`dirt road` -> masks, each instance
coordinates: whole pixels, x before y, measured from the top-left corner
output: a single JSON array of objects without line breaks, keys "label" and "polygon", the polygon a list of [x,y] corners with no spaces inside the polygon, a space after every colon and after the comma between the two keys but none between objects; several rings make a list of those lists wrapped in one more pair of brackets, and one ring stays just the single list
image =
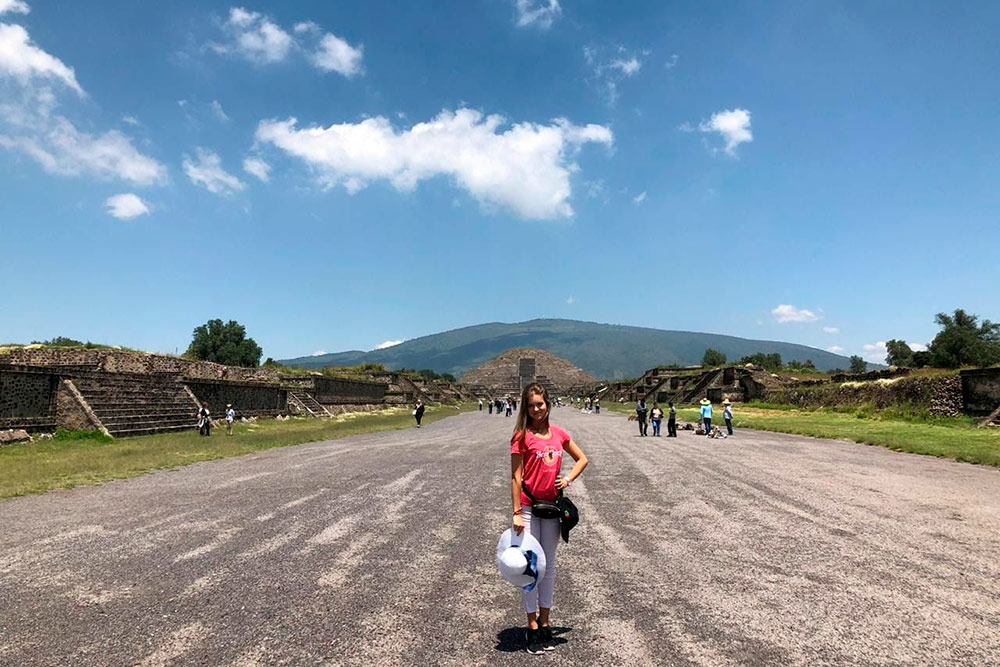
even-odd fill
[{"label": "dirt road", "polygon": [[682,431],[680,439],[638,438],[636,426],[616,414],[587,415],[562,407],[553,416],[589,454],[593,465],[572,489],[583,518],[569,545],[560,545],[554,624],[565,642],[551,655],[531,656],[519,651],[523,616],[519,593],[500,579],[494,566],[494,544],[509,520],[509,437],[514,419],[483,413],[466,414],[417,429],[299,446],[92,487],[0,502],[0,665],[470,665],[589,664],[595,665],[1000,664],[1000,473],[996,470],[841,442],[745,431],[725,441],[709,441]]}]

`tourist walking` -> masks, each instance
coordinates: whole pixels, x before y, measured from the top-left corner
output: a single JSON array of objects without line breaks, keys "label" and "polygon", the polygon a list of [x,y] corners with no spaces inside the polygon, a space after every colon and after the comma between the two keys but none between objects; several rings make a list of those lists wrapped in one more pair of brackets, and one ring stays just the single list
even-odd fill
[{"label": "tourist walking", "polygon": [[506,402],[506,405],[505,416],[509,417],[512,416],[512,403],[510,399],[508,398]]},{"label": "tourist walking", "polygon": [[227,434],[228,436],[232,436],[233,432],[235,417],[235,411],[232,406],[232,404],[227,404],[227,407],[225,415]]},{"label": "tourist walking", "polygon": [[731,407],[731,403],[729,399],[725,399],[723,402],[724,408],[723,417],[726,424],[728,435],[733,435],[733,431],[732,422],[733,417]]},{"label": "tourist walking", "polygon": [[640,398],[637,404],[636,412],[639,425],[640,436],[647,436],[648,427],[647,418],[648,411],[644,399]]},{"label": "tourist walking", "polygon": [[421,400],[417,400],[415,408],[413,412],[413,416],[415,417],[417,428],[421,428],[421,421],[425,411],[425,407]]},{"label": "tourist walking", "polygon": [[667,424],[668,432],[668,437],[677,437],[676,414],[676,408],[672,402],[668,402],[668,420]]},{"label": "tourist walking", "polygon": [[198,419],[199,433],[203,436],[210,436],[211,423],[209,406],[209,402],[204,402],[201,406],[198,412],[199,421]]},{"label": "tourist walking", "polygon": [[483,400],[480,398],[478,401],[478,410],[481,411],[483,410]]},{"label": "tourist walking", "polygon": [[595,414],[600,414],[600,399],[596,397],[593,401],[593,406]]},{"label": "tourist walking", "polygon": [[701,408],[701,418],[703,422],[705,431],[707,436],[711,437],[711,423],[713,412],[711,401],[707,398],[703,398],[700,402]]},{"label": "tourist walking", "polygon": [[[545,554],[545,575],[532,590],[522,593],[527,617],[526,646],[527,653],[536,654],[555,648],[550,624],[556,574],[556,551],[560,534],[560,521],[558,517],[545,519],[532,515],[532,500],[554,502],[588,466],[588,458],[566,431],[549,423],[551,403],[547,390],[536,382],[525,386],[511,444],[511,461],[513,516],[513,529],[518,534],[525,532],[539,541]],[[576,461],[570,472],[560,477],[564,450]],[[564,539],[568,540],[568,532],[563,532]]]},{"label": "tourist walking", "polygon": [[654,402],[652,410],[649,412],[653,427],[653,437],[661,437],[661,424],[663,416],[663,411],[659,408],[658,404]]}]

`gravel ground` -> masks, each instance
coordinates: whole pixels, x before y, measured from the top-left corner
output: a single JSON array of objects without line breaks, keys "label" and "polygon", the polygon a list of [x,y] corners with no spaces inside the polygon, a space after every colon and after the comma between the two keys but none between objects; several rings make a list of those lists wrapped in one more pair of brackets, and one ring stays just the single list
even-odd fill
[{"label": "gravel ground", "polygon": [[636,426],[617,414],[587,415],[561,407],[552,419],[572,433],[593,463],[572,490],[583,520],[561,549],[553,624],[564,642],[551,654],[531,657],[520,651],[522,611],[519,593],[500,579],[493,562],[496,539],[509,522],[508,442],[513,419],[480,413],[465,414],[416,429],[298,446],[90,487],[0,502],[0,665],[470,665],[585,664],[589,665],[1000,664],[1000,473],[996,470],[843,442],[748,431],[714,442],[683,431],[678,439],[638,437]]}]

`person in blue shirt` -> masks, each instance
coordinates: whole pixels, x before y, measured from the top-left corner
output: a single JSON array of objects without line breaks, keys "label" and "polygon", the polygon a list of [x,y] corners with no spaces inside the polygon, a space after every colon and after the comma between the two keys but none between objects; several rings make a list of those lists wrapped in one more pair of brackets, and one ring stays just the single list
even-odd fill
[{"label": "person in blue shirt", "polygon": [[732,422],[733,417],[731,407],[731,402],[727,398],[723,403],[724,407],[724,411],[723,416],[726,424],[728,435],[733,435],[733,431]]},{"label": "person in blue shirt", "polygon": [[711,423],[713,412],[711,403],[707,398],[703,398],[700,402],[701,408],[701,416],[707,436],[711,437]]}]

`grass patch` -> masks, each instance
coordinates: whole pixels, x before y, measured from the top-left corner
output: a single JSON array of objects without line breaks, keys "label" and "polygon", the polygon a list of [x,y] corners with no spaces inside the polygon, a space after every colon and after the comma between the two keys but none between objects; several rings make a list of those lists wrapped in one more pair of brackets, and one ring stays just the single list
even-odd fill
[{"label": "grass patch", "polygon": [[[870,404],[833,409],[807,410],[794,406],[757,403],[745,404],[733,404],[734,428],[746,428],[832,439],[839,439],[886,447],[893,450],[935,456],[959,461],[1000,467],[1000,430],[976,428],[974,419],[967,417],[937,417],[907,406],[878,410]],[[677,420],[697,423],[700,419],[700,409],[689,406],[678,408]],[[610,403],[604,409],[625,414],[635,414],[635,403]],[[715,404],[713,424],[724,426],[721,406]]]},{"label": "grass patch", "polygon": [[[356,413],[343,415],[327,420],[295,418],[285,422],[266,420],[247,424],[237,423],[233,437],[226,436],[224,428],[213,429],[211,438],[201,437],[194,431],[121,439],[110,439],[100,433],[59,431],[54,439],[0,448],[0,498],[41,493],[54,489],[104,483],[111,480],[138,476],[153,470],[168,469],[204,461],[240,456],[262,450],[305,443],[415,427],[410,407],[399,407],[372,413]],[[460,407],[448,406],[428,407],[423,419],[424,425],[476,408],[472,403]]]},{"label": "grass patch", "polygon": [[[1000,434],[996,430],[976,428],[972,420],[967,418],[918,417],[911,415],[896,416],[892,411],[872,411],[861,408],[850,411],[832,410],[799,410],[785,406],[764,408],[735,404],[734,409],[734,427],[739,427],[825,438],[848,440],[864,444],[882,446],[894,450],[952,459],[957,461],[996,466],[1000,466]],[[678,419],[695,422],[700,418],[696,408],[685,408],[678,411]],[[716,409],[714,423],[722,424],[721,410]]]}]

